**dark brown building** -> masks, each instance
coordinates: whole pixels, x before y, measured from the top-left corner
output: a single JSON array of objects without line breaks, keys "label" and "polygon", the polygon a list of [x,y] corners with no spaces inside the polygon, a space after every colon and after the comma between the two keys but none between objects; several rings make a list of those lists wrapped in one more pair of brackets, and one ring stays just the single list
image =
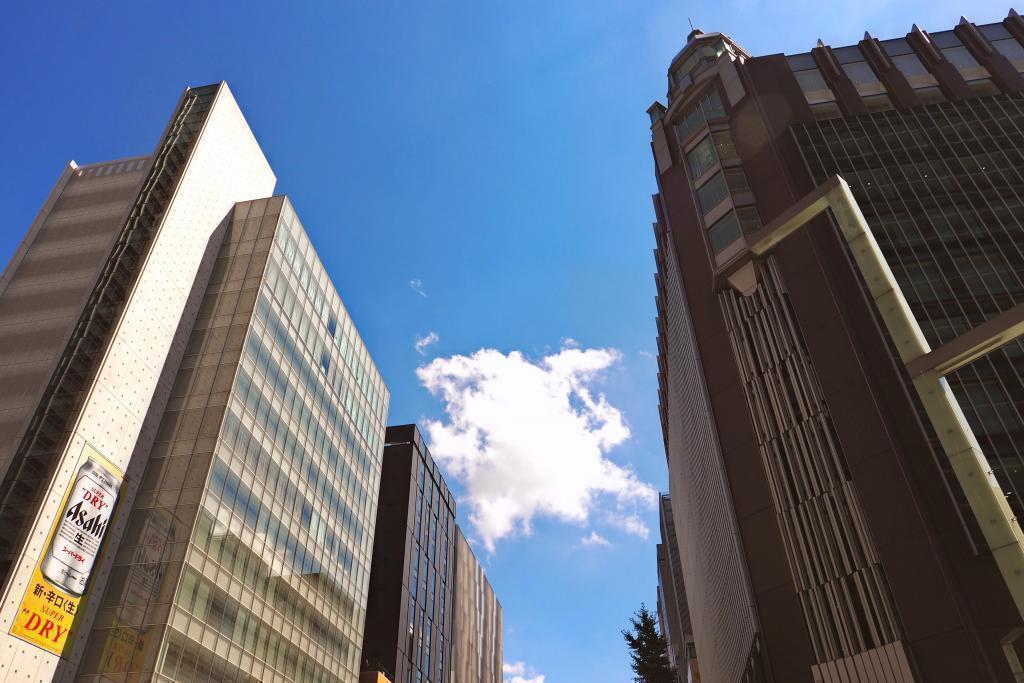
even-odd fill
[{"label": "dark brown building", "polygon": [[501,609],[490,583],[456,522],[456,503],[414,424],[387,427],[363,648],[363,670],[385,672],[397,683],[500,683],[502,642]]},{"label": "dark brown building", "polygon": [[[758,264],[756,289],[746,296],[724,282],[732,267],[747,251],[747,238],[834,174],[846,179],[931,346],[937,346],[1024,301],[1024,20],[1012,12],[1003,22],[978,27],[963,19],[954,29],[930,34],[916,27],[904,37],[880,41],[866,34],[857,45],[835,48],[821,44],[805,54],[752,57],[725,35],[694,31],[669,68],[668,102],[650,107],[657,180],[656,215],[660,398],[673,510],[688,607],[702,675],[706,681],[1014,681],[1001,641],[1022,623],[977,522],[921,408],[839,232],[825,215],[784,242]],[[1018,518],[1024,514],[1024,345],[1017,341],[946,377]]]},{"label": "dark brown building", "polygon": [[456,503],[414,424],[386,428],[379,502],[372,558],[363,652],[363,669],[384,671],[395,683],[428,681],[439,683],[451,680],[448,670],[452,665],[453,593],[455,585]]}]

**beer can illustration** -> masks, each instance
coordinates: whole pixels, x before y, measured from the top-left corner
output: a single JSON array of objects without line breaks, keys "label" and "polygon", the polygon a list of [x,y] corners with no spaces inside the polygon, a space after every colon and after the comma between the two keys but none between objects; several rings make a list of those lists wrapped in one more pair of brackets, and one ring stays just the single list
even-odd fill
[{"label": "beer can illustration", "polygon": [[41,573],[57,586],[75,595],[82,595],[104,538],[119,491],[122,480],[91,456],[80,467],[59,518],[49,546],[41,564]]}]

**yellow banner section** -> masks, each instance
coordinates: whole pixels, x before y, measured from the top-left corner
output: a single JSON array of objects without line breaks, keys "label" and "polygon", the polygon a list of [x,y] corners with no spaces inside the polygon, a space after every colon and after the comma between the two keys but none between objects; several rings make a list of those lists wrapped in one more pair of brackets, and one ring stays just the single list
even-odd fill
[{"label": "yellow banner section", "polygon": [[64,494],[59,513],[52,523],[42,555],[37,562],[17,615],[10,631],[13,635],[55,654],[62,655],[71,638],[82,602],[87,595],[88,579],[102,545],[124,474],[90,445],[86,444],[78,461],[75,475]]},{"label": "yellow banner section", "polygon": [[19,614],[11,629],[11,633],[29,642],[58,655],[62,654],[78,610],[80,602],[79,598],[57,588],[44,577],[37,564],[29,589],[23,599]]}]

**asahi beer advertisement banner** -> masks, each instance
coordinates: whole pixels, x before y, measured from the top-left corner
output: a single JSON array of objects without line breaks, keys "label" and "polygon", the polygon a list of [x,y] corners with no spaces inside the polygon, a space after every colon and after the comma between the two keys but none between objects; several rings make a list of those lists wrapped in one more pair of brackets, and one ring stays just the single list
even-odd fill
[{"label": "asahi beer advertisement banner", "polygon": [[45,550],[35,569],[10,632],[20,638],[58,655],[63,653],[86,591],[92,570],[102,546],[123,479],[123,473],[87,443],[79,460],[75,475],[63,498],[59,513],[48,535]]}]

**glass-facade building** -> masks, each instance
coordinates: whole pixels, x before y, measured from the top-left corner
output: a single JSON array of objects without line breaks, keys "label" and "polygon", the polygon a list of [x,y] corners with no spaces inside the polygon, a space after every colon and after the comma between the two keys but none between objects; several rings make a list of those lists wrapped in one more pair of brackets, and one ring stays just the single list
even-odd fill
[{"label": "glass-facade building", "polygon": [[456,522],[456,502],[414,424],[387,427],[363,652],[363,671],[382,671],[397,683],[501,683],[501,609],[494,592]]},{"label": "glass-facade building", "polygon": [[[152,546],[163,532],[162,546],[175,548],[155,572],[173,593],[160,638],[141,639],[128,670],[153,668],[158,680],[218,680],[240,676],[246,680],[356,681],[367,592],[387,390],[286,197],[237,204],[188,345],[125,540],[104,600],[104,613],[91,636],[89,654],[108,654],[127,638],[126,630],[145,632],[162,627],[149,619],[113,622],[107,632],[103,616],[140,610],[120,581],[131,584],[140,542]],[[167,524],[162,507],[147,507],[179,487],[179,505]],[[116,659],[108,656],[95,664],[97,674],[110,673]],[[155,586],[150,601],[160,599]],[[90,674],[91,659],[81,673]]]},{"label": "glass-facade building", "polygon": [[[1024,247],[1021,220],[1024,215],[1024,96],[1015,92],[932,104],[906,112],[886,110],[853,120],[833,119],[809,122],[793,129],[814,177],[822,181],[837,173],[848,182],[932,348],[937,348],[1024,300]],[[1024,343],[1018,339],[946,377],[1018,518],[1024,517]],[[962,515],[975,543],[985,545],[980,531],[951,470],[946,475],[964,511]]]},{"label": "glass-facade building", "polygon": [[[275,177],[225,83],[186,89],[153,155],[66,169],[0,280],[0,375],[18,394],[0,403],[0,571],[4,594],[0,617],[0,680],[358,681],[389,392],[288,199],[272,195]],[[85,593],[66,612],[67,596],[40,589],[37,567],[65,498],[80,485],[84,453],[121,477],[109,523],[104,523]],[[43,620],[18,607],[33,598],[64,627],[41,626]],[[40,644],[24,636],[26,624],[63,640]]]},{"label": "glass-facade building", "polygon": [[[937,347],[1020,303],[1024,290],[1024,178],[1021,174],[1024,20],[1013,11],[1003,21],[978,26],[963,18],[954,29],[930,33],[916,26],[904,36],[881,40],[867,34],[858,44],[834,48],[821,42],[806,54],[753,56],[725,35],[694,30],[668,68],[668,99],[649,108],[658,193],[655,198],[660,405],[669,469],[671,504],[701,675],[716,680],[917,681],[1014,680],[1002,641],[1012,642],[1021,621],[972,511],[923,411],[846,244],[828,216],[820,216],[751,264],[750,238],[835,174],[845,178],[930,344]],[[1012,508],[1021,516],[1024,457],[1024,349],[1019,342],[1002,347],[947,378]]]}]

